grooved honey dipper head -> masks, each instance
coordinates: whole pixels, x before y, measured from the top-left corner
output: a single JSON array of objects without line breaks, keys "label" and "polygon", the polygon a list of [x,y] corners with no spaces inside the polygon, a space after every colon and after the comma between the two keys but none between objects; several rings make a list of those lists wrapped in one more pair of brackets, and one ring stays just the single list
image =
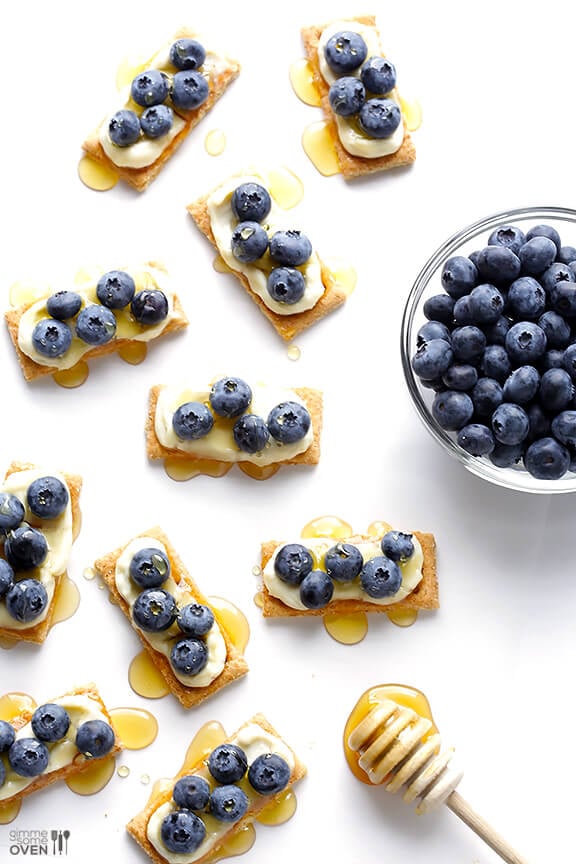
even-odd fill
[{"label": "grooved honey dipper head", "polygon": [[462,772],[452,766],[453,749],[441,750],[440,737],[436,729],[426,697],[419,691],[403,685],[381,685],[365,692],[357,702],[348,719],[344,734],[345,755],[350,768],[358,779],[371,784],[383,784],[388,791],[395,792],[403,790],[403,799],[408,802],[417,801],[416,812],[423,813],[433,809],[443,803],[454,790],[462,777]]}]

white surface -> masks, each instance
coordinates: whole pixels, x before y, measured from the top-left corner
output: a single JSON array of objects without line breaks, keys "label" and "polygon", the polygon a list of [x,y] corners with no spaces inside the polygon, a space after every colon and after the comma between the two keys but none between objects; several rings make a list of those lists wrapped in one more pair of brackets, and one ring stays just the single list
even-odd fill
[{"label": "white surface", "polygon": [[[98,796],[82,799],[60,785],[27,799],[16,822],[0,828],[0,859],[9,861],[9,831],[68,828],[70,864],[115,860],[135,864],[147,860],[123,830],[149,794],[139,777],[174,773],[195,730],[213,718],[232,731],[256,711],[264,711],[308,764],[309,774],[297,790],[299,806],[293,821],[275,829],[262,827],[246,862],[293,862],[297,854],[334,861],[493,864],[499,859],[447,810],[423,818],[384,791],[358,784],[343,761],[340,736],[348,713],[366,687],[393,680],[425,690],[446,743],[455,745],[465,770],[460,792],[532,862],[568,861],[573,844],[573,720],[576,701],[569,677],[576,648],[572,559],[576,497],[525,496],[487,485],[440,451],[416,418],[400,375],[399,329],[404,300],[422,263],[448,234],[490,212],[529,204],[574,206],[571,30],[576,12],[553,0],[534,15],[514,4],[488,2],[474,12],[459,2],[372,4],[322,2],[209,4],[139,2],[91,4],[31,1],[12,5],[3,25],[2,248],[1,306],[6,307],[9,284],[25,277],[66,285],[78,268],[94,262],[110,266],[151,256],[165,260],[178,285],[191,322],[187,333],[158,343],[140,367],[130,367],[114,356],[92,363],[89,381],[78,390],[65,391],[49,380],[25,384],[5,331],[0,336],[2,395],[1,455],[5,467],[15,457],[82,473],[82,528],[69,569],[83,596],[76,616],[55,628],[42,649],[23,645],[0,655],[0,692],[23,689],[42,701],[93,678],[110,706],[144,705],[159,719],[160,734],[150,749],[123,755],[131,775],[114,779]],[[437,534],[442,609],[404,630],[374,616],[362,644],[346,648],[330,639],[319,620],[265,622],[253,602],[257,582],[252,574],[261,539],[294,535],[309,519],[330,512],[361,530],[375,518]],[[222,595],[241,607],[250,620],[249,676],[188,713],[170,699],[143,701],[129,689],[126,669],[139,644],[122,616],[81,572],[96,558],[154,523],[162,525],[206,593]],[[345,307],[297,339],[302,358],[290,362],[286,346],[234,281],[212,270],[213,253],[185,213],[185,205],[239,166],[258,162],[289,165],[306,184],[301,216],[322,252],[346,256],[358,270],[358,287]],[[147,387],[184,374],[201,383],[219,372],[320,387],[326,396],[323,453],[318,468],[285,470],[262,484],[237,473],[176,484],[145,459],[143,425]],[[288,66],[302,54],[299,28],[336,15],[380,11],[385,50],[398,67],[401,92],[421,100],[425,121],[414,137],[419,156],[414,167],[354,183],[319,176],[300,146],[301,132],[320,112],[299,102],[288,83]],[[115,69],[124,56],[146,54],[185,22],[219,35],[219,43],[243,63],[242,75],[148,191],[141,195],[121,187],[99,195],[82,186],[75,173],[83,137],[115,103]],[[205,152],[204,135],[217,127],[226,132],[227,150],[216,159]]]}]

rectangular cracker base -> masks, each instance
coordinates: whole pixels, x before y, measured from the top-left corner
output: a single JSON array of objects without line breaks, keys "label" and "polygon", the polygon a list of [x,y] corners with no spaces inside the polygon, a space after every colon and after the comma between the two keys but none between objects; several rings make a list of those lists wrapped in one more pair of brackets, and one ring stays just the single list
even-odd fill
[{"label": "rectangular cracker base", "polygon": [[[167,657],[153,648],[139,629],[132,624],[129,605],[115,586],[115,570],[117,561],[127,544],[121,547],[97,560],[94,565],[95,570],[103,579],[116,603],[127,618],[148,654],[172,693],[184,707],[189,708],[199,704],[207,698],[248,672],[248,665],[242,654],[235,647],[223,621],[219,617],[217,610],[212,610],[222,633],[226,646],[227,655],[224,668],[218,677],[205,687],[185,687],[174,674]],[[143,532],[139,536],[152,537],[164,545],[171,564],[171,575],[176,583],[184,582],[198,603],[210,606],[209,602],[189,574],[181,559],[163,531],[158,526]]]},{"label": "rectangular cracker base", "polygon": [[[357,612],[374,613],[385,613],[389,611],[410,610],[430,610],[439,608],[439,597],[436,564],[436,547],[434,534],[414,531],[414,535],[419,541],[423,549],[424,559],[422,570],[422,579],[415,589],[400,602],[383,605],[376,604],[365,601],[348,599],[333,601],[327,607],[316,610],[302,610],[289,607],[270,593],[264,584],[261,588],[262,600],[262,613],[264,617],[283,617],[322,616],[328,613],[352,614]],[[265,541],[261,547],[261,567],[262,571],[282,541]],[[346,539],[352,543],[369,539],[368,537],[357,535]]]},{"label": "rectangular cracker base", "polygon": [[[408,165],[414,162],[416,158],[416,151],[410,134],[406,127],[403,141],[399,149],[391,154],[371,159],[352,155],[345,150],[340,141],[329,100],[329,86],[321,74],[318,58],[318,47],[320,39],[326,25],[318,25],[302,28],[301,33],[306,56],[312,70],[314,84],[320,97],[322,109],[327,126],[327,130],[335,150],[339,167],[342,174],[346,179],[350,179],[394,168]],[[359,16],[349,20],[373,27],[377,26],[375,16]]]},{"label": "rectangular cracker base", "polygon": [[[155,864],[166,864],[166,858],[160,855],[148,839],[147,834],[148,821],[155,810],[171,798],[171,790],[165,790],[148,801],[143,810],[134,817],[126,826],[128,832],[147,854]],[[215,848],[195,860],[194,864],[202,864],[206,862],[219,859],[218,849],[249,824],[253,822],[260,811],[270,804],[274,797],[262,796],[262,800],[257,802],[260,806],[250,808],[239,822],[231,826]],[[241,729],[252,723],[257,723],[267,732],[279,738],[281,737],[262,714],[256,714],[241,727]],[[291,787],[307,773],[304,765],[292,750],[295,764],[287,789]],[[185,774],[193,773],[196,767],[201,767],[205,763],[201,760],[194,766],[189,766],[180,770],[177,775],[173,778],[174,782]],[[229,736],[228,741],[234,736]]]}]

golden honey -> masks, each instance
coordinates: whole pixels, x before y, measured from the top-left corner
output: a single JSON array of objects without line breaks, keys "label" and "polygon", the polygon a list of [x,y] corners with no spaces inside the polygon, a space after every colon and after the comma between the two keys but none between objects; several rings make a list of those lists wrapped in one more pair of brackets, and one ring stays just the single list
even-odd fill
[{"label": "golden honey", "polygon": [[0,825],[10,824],[18,815],[20,811],[22,803],[21,799],[4,803],[0,803]]},{"label": "golden honey", "polygon": [[55,603],[51,626],[69,619],[77,611],[80,601],[80,594],[77,585],[65,574],[59,582],[55,592]]},{"label": "golden honey", "polygon": [[261,466],[248,462],[238,462],[238,467],[243,473],[255,480],[266,480],[275,475],[281,466],[278,464],[273,464]]},{"label": "golden honey", "polygon": [[348,538],[353,535],[353,530],[350,524],[335,516],[328,515],[313,519],[304,526],[301,532],[301,538],[328,538],[336,540],[342,540]]},{"label": "golden honey", "polygon": [[319,121],[308,126],[304,131],[302,137],[302,145],[306,154],[316,169],[324,176],[332,176],[340,172],[336,151],[332,140],[328,131],[328,127],[326,121]]},{"label": "golden honey", "polygon": [[131,750],[143,749],[148,746],[156,739],[158,731],[158,724],[156,718],[151,713],[144,709],[132,707],[125,708],[114,708],[109,712],[114,730],[125,748]]},{"label": "golden honey", "polygon": [[137,365],[144,361],[147,355],[148,349],[147,343],[135,341],[121,346],[117,352],[120,358],[125,362],[131,365]]},{"label": "golden honey", "polygon": [[12,307],[28,306],[47,296],[50,292],[48,287],[35,284],[23,281],[18,281],[11,285],[9,291],[9,302]]},{"label": "golden honey", "polygon": [[29,694],[22,692],[10,692],[0,696],[0,719],[10,722],[18,716],[24,713],[33,713],[37,706],[36,701]]},{"label": "golden honey", "polygon": [[130,664],[128,674],[128,678],[131,688],[139,695],[151,699],[156,699],[161,698],[169,693],[169,688],[164,679],[158,671],[147,652],[144,650],[134,657]]},{"label": "golden honey", "polygon": [[204,145],[207,153],[212,156],[216,156],[220,155],[224,152],[226,145],[226,137],[224,131],[220,129],[210,130],[205,138]]},{"label": "golden honey", "polygon": [[314,83],[314,77],[312,68],[309,62],[306,58],[300,58],[291,64],[289,71],[290,81],[295,94],[301,101],[308,105],[315,107],[320,107],[321,103],[319,93]]},{"label": "golden honey", "polygon": [[256,818],[258,822],[267,825],[277,825],[282,824],[292,818],[297,808],[297,801],[295,793],[292,789],[286,789],[277,795],[275,799],[260,812]]},{"label": "golden honey", "polygon": [[105,787],[115,772],[115,756],[108,757],[96,760],[82,769],[82,773],[66,778],[65,782],[69,789],[77,794],[84,796],[95,794]]},{"label": "golden honey", "polygon": [[298,204],[302,200],[304,193],[304,187],[302,182],[299,177],[286,167],[267,170],[267,183],[270,194],[282,209],[290,209]]},{"label": "golden honey", "polygon": [[206,475],[214,478],[224,476],[232,467],[232,463],[225,463],[214,460],[192,459],[188,460],[177,457],[167,457],[164,461],[164,469],[167,475],[172,479],[178,481],[185,481],[200,475]]},{"label": "golden honey", "polygon": [[63,369],[51,374],[53,379],[59,386],[66,388],[74,388],[82,385],[87,380],[89,373],[89,369],[88,364],[84,361],[80,361],[69,369]]},{"label": "golden honey", "polygon": [[356,644],[363,640],[368,631],[368,621],[367,616],[364,612],[346,613],[333,613],[327,612],[323,617],[324,627],[331,637],[340,643],[349,645]]},{"label": "golden honey", "polygon": [[411,626],[417,620],[418,614],[418,610],[414,609],[391,609],[386,612],[387,616],[391,623],[395,624],[397,626],[404,627]]},{"label": "golden honey", "polygon": [[80,160],[78,166],[78,174],[81,181],[89,188],[95,191],[107,191],[113,188],[117,183],[119,178],[117,172],[105,165],[96,161],[92,157],[85,155]]},{"label": "golden honey", "polygon": [[212,596],[208,598],[208,602],[215,612],[217,617],[227,632],[233,645],[239,653],[243,654],[248,643],[250,635],[250,630],[248,622],[244,614],[233,604],[224,598]]}]

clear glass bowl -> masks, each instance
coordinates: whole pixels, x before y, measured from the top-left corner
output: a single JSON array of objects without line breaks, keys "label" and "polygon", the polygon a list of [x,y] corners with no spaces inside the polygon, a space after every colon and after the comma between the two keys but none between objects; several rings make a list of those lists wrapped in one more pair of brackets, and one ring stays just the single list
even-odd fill
[{"label": "clear glass bowl", "polygon": [[429,297],[443,292],[440,276],[442,268],[447,259],[455,255],[468,255],[473,251],[486,245],[489,234],[496,228],[505,224],[519,224],[525,232],[534,225],[545,223],[555,226],[561,236],[563,245],[576,245],[576,210],[557,207],[529,207],[501,212],[487,217],[459,231],[446,240],[427,261],[416,278],[406,304],[402,321],[401,344],[402,362],[407,385],[415,407],[426,428],[443,449],[458,460],[472,473],[492,483],[511,489],[525,492],[551,494],[576,492],[576,473],[568,472],[558,480],[540,480],[533,477],[521,465],[510,468],[498,468],[487,457],[473,457],[457,445],[455,434],[442,429],[435,420],[430,410],[435,392],[424,387],[412,370],[411,359],[416,349],[416,338],[419,327],[426,321],[423,311],[424,302]]}]

